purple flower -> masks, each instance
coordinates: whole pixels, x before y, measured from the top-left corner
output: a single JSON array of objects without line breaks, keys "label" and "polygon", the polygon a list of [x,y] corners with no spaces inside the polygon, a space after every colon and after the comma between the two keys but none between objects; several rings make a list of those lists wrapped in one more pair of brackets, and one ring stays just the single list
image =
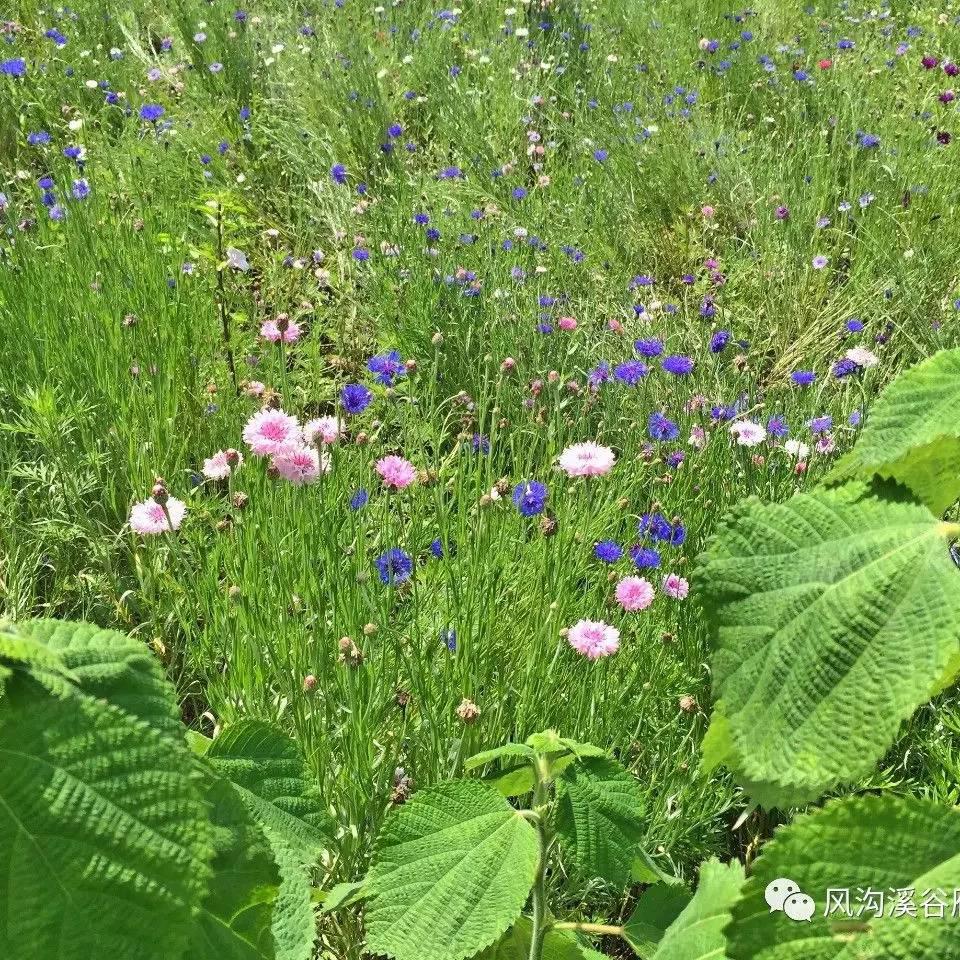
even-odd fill
[{"label": "purple flower", "polygon": [[406,372],[402,359],[398,351],[394,350],[389,352],[377,355],[370,359],[367,364],[368,370],[375,375],[376,382],[392,387],[395,377],[403,376]]},{"label": "purple flower", "polygon": [[654,568],[659,566],[661,561],[660,555],[658,551],[652,548],[637,546],[630,549],[630,556],[635,566],[639,569]]},{"label": "purple flower", "polygon": [[815,372],[811,371],[794,371],[791,375],[791,379],[795,386],[806,387],[812,384],[816,378]]},{"label": "purple flower", "polygon": [[139,111],[139,115],[140,119],[150,123],[154,123],[164,116],[165,110],[163,106],[156,104],[144,104]]},{"label": "purple flower", "polygon": [[826,433],[831,430],[833,423],[833,418],[829,414],[811,419],[808,426],[812,435],[818,435]]},{"label": "purple flower", "polygon": [[685,376],[690,374],[694,368],[694,359],[680,355],[672,355],[666,357],[662,362],[662,367],[664,371],[677,376]]},{"label": "purple flower", "polygon": [[530,517],[538,514],[543,511],[548,494],[547,486],[537,481],[524,481],[515,486],[512,498],[514,505],[523,516]]},{"label": "purple flower", "polygon": [[717,354],[723,350],[729,342],[732,336],[731,331],[721,330],[714,333],[711,338],[709,348],[711,353]]},{"label": "purple flower", "polygon": [[630,360],[618,365],[614,370],[614,377],[621,382],[628,386],[635,386],[644,377],[650,372],[648,366],[641,361],[637,360]]},{"label": "purple flower", "polygon": [[347,414],[355,415],[364,411],[372,401],[374,395],[367,387],[361,384],[347,384],[342,388],[340,399],[341,405]]},{"label": "purple flower", "polygon": [[9,60],[0,61],[0,75],[5,75],[13,77],[23,77],[26,72],[26,61],[22,58],[7,59]]},{"label": "purple flower", "polygon": [[663,414],[655,411],[651,413],[648,419],[648,435],[654,440],[675,440],[679,435],[679,428],[676,423],[670,420]]},{"label": "purple flower", "polygon": [[649,358],[654,358],[660,356],[663,352],[663,343],[658,339],[651,339],[645,340],[641,339],[634,342],[634,349],[642,356]]},{"label": "purple flower", "polygon": [[347,171],[345,166],[340,163],[334,163],[330,169],[330,176],[332,181],[340,185],[343,185],[347,183]]},{"label": "purple flower", "polygon": [[615,563],[623,556],[623,550],[615,541],[609,540],[605,540],[597,543],[594,548],[594,553],[597,558],[603,562],[610,564]]}]

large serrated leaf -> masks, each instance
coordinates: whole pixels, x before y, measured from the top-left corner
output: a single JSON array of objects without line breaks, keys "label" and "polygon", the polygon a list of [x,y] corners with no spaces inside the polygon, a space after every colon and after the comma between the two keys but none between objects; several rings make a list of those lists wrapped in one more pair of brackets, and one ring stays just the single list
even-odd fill
[{"label": "large serrated leaf", "polygon": [[743,866],[736,862],[724,864],[715,859],[702,863],[698,888],[693,898],[666,930],[651,960],[726,960],[724,928],[728,924],[733,906],[739,899],[744,879]]},{"label": "large serrated leaf", "polygon": [[535,757],[535,752],[529,745],[517,743],[508,743],[501,746],[480,752],[473,755],[465,761],[464,768],[469,771],[476,769],[496,760],[507,758],[520,759],[532,761]]},{"label": "large serrated leaf", "polygon": [[211,775],[206,798],[211,809],[215,855],[212,866],[214,873],[209,894],[197,911],[192,929],[188,956],[221,960],[273,960],[277,955],[273,931],[275,910],[281,879],[271,848],[234,787],[225,780]]},{"label": "large serrated leaf", "polygon": [[643,792],[637,779],[614,760],[600,757],[592,757],[565,770],[557,782],[558,801],[556,827],[563,852],[586,876],[602,878],[616,887],[624,887],[629,881],[637,849],[645,834],[643,814],[644,800]]},{"label": "large serrated leaf", "polygon": [[940,514],[960,497],[960,349],[941,351],[900,375],[886,388],[872,408],[854,448],[833,473],[836,479],[875,474],[905,484],[935,513]]},{"label": "large serrated leaf", "polygon": [[271,846],[280,872],[280,889],[272,915],[277,960],[309,960],[315,936],[315,920],[310,894],[309,872],[328,840],[329,821],[318,793],[311,783],[295,741],[269,723],[255,720],[244,720],[225,729],[207,748],[205,757],[215,771],[230,781],[255,822],[260,826]]},{"label": "large serrated leaf", "polygon": [[366,886],[372,899],[365,914],[369,952],[387,954],[401,960],[456,960],[473,955],[498,939],[520,913],[532,887],[539,856],[539,840],[535,828],[491,787],[478,780],[457,781],[418,792],[408,803],[392,811],[378,839]]},{"label": "large serrated leaf", "polygon": [[692,900],[692,893],[683,886],[677,885],[655,884],[641,894],[630,917],[624,925],[623,936],[642,960],[649,960],[669,927]]},{"label": "large serrated leaf", "polygon": [[181,956],[189,936],[192,908],[204,898],[208,883],[209,830],[192,757],[186,748],[120,708],[75,689],[72,694],[54,697],[43,683],[19,671],[8,677],[0,709],[0,955],[7,960],[80,960],[102,956],[162,960]]},{"label": "large serrated leaf", "polygon": [[876,488],[856,483],[838,489],[796,496],[783,504],[765,505],[753,498],[735,508],[698,562],[698,595],[714,637],[714,690],[718,702],[705,746],[714,761],[724,760],[755,800],[770,808],[809,802],[839,782],[850,782],[869,772],[894,739],[900,724],[956,669],[960,615],[960,573],[949,556],[948,541],[960,528],[939,522],[924,505],[897,499],[903,488],[882,491],[892,498],[878,497]]},{"label": "large serrated leaf", "polygon": [[179,718],[173,693],[156,658],[144,644],[117,631],[100,628],[95,625],[50,619],[36,619],[21,627],[21,631],[59,658],[85,694],[104,699],[146,722],[155,729],[179,741],[184,739],[184,729]]},{"label": "large serrated leaf", "polygon": [[[729,960],[940,960],[960,956],[960,920],[953,914],[954,890],[960,886],[960,811],[913,798],[863,796],[839,800],[780,829],[755,862],[727,932]],[[767,885],[778,879],[789,879],[814,900],[816,910],[810,922],[797,921],[769,908],[764,897]],[[916,915],[892,916],[898,890],[911,890]],[[831,900],[844,904],[843,890],[849,890],[850,914],[843,907],[827,916],[828,890],[838,891]],[[937,916],[936,897],[946,904],[942,916]],[[934,895],[926,908],[923,903],[925,890]]]}]

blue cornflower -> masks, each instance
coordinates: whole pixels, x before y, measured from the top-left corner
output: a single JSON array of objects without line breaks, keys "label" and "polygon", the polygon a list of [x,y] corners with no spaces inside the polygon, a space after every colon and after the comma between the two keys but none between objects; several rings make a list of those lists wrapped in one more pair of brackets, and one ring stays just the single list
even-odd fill
[{"label": "blue cornflower", "polygon": [[791,379],[795,386],[804,387],[811,385],[816,380],[816,374],[812,371],[794,371],[791,375]]},{"label": "blue cornflower", "polygon": [[340,185],[343,185],[347,183],[347,169],[342,163],[334,163],[330,169],[330,176],[332,181]]},{"label": "blue cornflower", "polygon": [[165,114],[165,110],[163,106],[156,104],[144,104],[139,111],[139,116],[142,120],[153,123],[159,120]]},{"label": "blue cornflower", "polygon": [[714,333],[711,338],[709,348],[711,353],[717,354],[725,348],[732,337],[731,331],[721,330]]},{"label": "blue cornflower", "polygon": [[490,450],[490,441],[488,436],[477,433],[475,433],[472,438],[471,444],[474,452],[482,454],[488,454]]},{"label": "blue cornflower", "polygon": [[859,145],[862,149],[870,149],[879,146],[880,142],[880,137],[869,133],[859,132],[857,133]]},{"label": "blue cornflower", "polygon": [[642,514],[638,524],[638,531],[645,536],[648,535],[655,540],[669,540],[672,532],[672,526],[661,513],[656,512],[651,514]]},{"label": "blue cornflower", "polygon": [[438,559],[442,559],[444,556],[444,549],[442,541],[440,538],[436,538],[430,542],[430,550],[433,556]]},{"label": "blue cornflower", "polygon": [[525,188],[518,186],[512,190],[512,194],[513,199],[518,200],[522,200],[526,198],[527,192]]},{"label": "blue cornflower", "polygon": [[846,323],[846,330],[851,333],[860,333],[864,328],[864,323],[858,318],[850,318]]},{"label": "blue cornflower", "polygon": [[424,226],[430,223],[430,215],[424,212],[417,212],[413,218],[414,223],[420,226]]},{"label": "blue cornflower", "polygon": [[547,486],[537,481],[526,481],[517,484],[514,489],[512,499],[518,511],[524,516],[528,517],[536,515],[543,511],[548,494]]},{"label": "blue cornflower", "polygon": [[26,72],[26,61],[22,58],[7,59],[9,60],[0,61],[0,74],[15,77],[23,77]]},{"label": "blue cornflower", "polygon": [[588,375],[588,384],[591,389],[596,390],[604,383],[609,381],[611,375],[610,370],[610,365],[605,361],[601,361]]},{"label": "blue cornflower", "polygon": [[675,440],[679,435],[679,426],[661,413],[656,411],[651,413],[648,419],[648,433],[651,438],[655,440]]},{"label": "blue cornflower", "polygon": [[346,384],[341,391],[340,402],[345,412],[351,415],[359,414],[368,407],[373,398],[372,392],[365,386],[361,384]]},{"label": "blue cornflower", "polygon": [[449,166],[441,170],[439,174],[439,178],[448,180],[451,179],[458,179],[463,176],[461,168],[454,166]]},{"label": "blue cornflower", "polygon": [[699,310],[700,316],[706,319],[711,319],[716,315],[717,309],[715,303],[712,298],[706,297],[701,304]]},{"label": "blue cornflower", "polygon": [[388,352],[374,356],[367,363],[368,370],[375,375],[376,382],[389,386],[393,385],[394,378],[405,375],[406,371],[401,357],[398,351],[393,350]]},{"label": "blue cornflower", "polygon": [[598,149],[594,151],[593,156],[596,161],[600,163],[604,163],[608,157],[608,151],[604,149]]},{"label": "blue cornflower", "polygon": [[27,135],[27,143],[32,146],[40,146],[48,144],[51,139],[49,132],[42,130],[40,131],[32,132]]},{"label": "blue cornflower", "polygon": [[808,424],[810,431],[813,435],[819,435],[830,431],[833,425],[833,418],[829,415],[826,415],[814,418]]},{"label": "blue cornflower", "polygon": [[440,640],[447,648],[451,653],[456,652],[457,645],[456,632],[454,628],[445,628],[440,630]]},{"label": "blue cornflower", "polygon": [[623,551],[619,544],[611,540],[604,540],[597,543],[594,548],[594,553],[597,558],[603,562],[610,564],[615,563],[623,556]]},{"label": "blue cornflower", "polygon": [[628,386],[634,386],[644,377],[649,373],[649,367],[641,361],[637,360],[630,360],[618,365],[614,370],[614,377],[621,382]]},{"label": "blue cornflower", "polygon": [[833,366],[832,371],[833,376],[838,379],[848,376],[854,373],[859,369],[856,362],[848,358],[844,357],[836,361]]},{"label": "blue cornflower", "polygon": [[375,561],[381,582],[392,585],[405,582],[410,577],[413,567],[412,559],[406,552],[399,548],[390,548],[379,556]]},{"label": "blue cornflower", "polygon": [[862,421],[862,413],[858,410],[854,410],[849,416],[848,421],[849,425],[853,427],[858,427]]},{"label": "blue cornflower", "polygon": [[388,126],[387,133],[391,139],[395,139],[401,136],[403,132],[403,127],[399,123],[395,123]]},{"label": "blue cornflower", "polygon": [[774,437],[781,438],[787,436],[789,432],[788,426],[784,417],[778,414],[770,417],[767,423],[766,429],[769,434]]},{"label": "blue cornflower", "polygon": [[661,561],[660,555],[658,551],[652,548],[636,546],[630,550],[631,560],[638,569],[653,568],[659,566]]},{"label": "blue cornflower", "polygon": [[350,506],[351,510],[357,511],[366,506],[369,500],[369,494],[365,489],[361,488],[355,491],[350,501]]},{"label": "blue cornflower", "polygon": [[641,340],[635,341],[634,346],[635,350],[642,356],[649,358],[654,358],[660,356],[663,352],[663,343],[658,339]]},{"label": "blue cornflower", "polygon": [[90,188],[88,183],[84,178],[73,181],[71,192],[75,200],[84,200],[90,193]]},{"label": "blue cornflower", "polygon": [[664,371],[677,376],[685,376],[691,373],[695,365],[693,359],[682,355],[672,355],[664,358],[661,365]]},{"label": "blue cornflower", "polygon": [[677,450],[670,453],[666,458],[666,462],[669,467],[675,469],[683,463],[685,459],[685,452],[682,450]]}]

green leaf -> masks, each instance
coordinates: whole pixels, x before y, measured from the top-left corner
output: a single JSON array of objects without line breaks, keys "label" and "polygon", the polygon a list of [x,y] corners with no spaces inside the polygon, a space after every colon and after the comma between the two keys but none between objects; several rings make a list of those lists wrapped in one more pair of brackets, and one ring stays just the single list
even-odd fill
[{"label": "green leaf", "polygon": [[295,741],[270,724],[256,720],[244,720],[225,729],[207,748],[205,757],[216,772],[230,780],[253,819],[263,831],[273,851],[281,878],[279,895],[274,910],[273,932],[277,947],[276,960],[309,960],[316,932],[309,873],[320,853],[328,843],[327,831],[329,823],[319,795],[311,783]]},{"label": "green leaf", "polygon": [[[960,955],[960,925],[952,913],[954,888],[960,887],[960,811],[915,798],[864,796],[835,801],[779,830],[755,862],[727,931],[729,960],[942,960]],[[787,878],[814,900],[816,910],[810,922],[793,921],[781,911],[771,911],[764,897],[768,883]],[[891,891],[912,890],[917,916],[890,916],[897,899]],[[838,910],[827,913],[828,891],[848,889],[851,917]],[[932,899],[924,908],[925,890],[947,902],[943,917],[938,919]],[[867,889],[884,893],[881,916],[877,916],[879,902],[865,896]],[[934,916],[924,916],[932,907]]]},{"label": "green leaf", "polygon": [[668,928],[691,901],[693,894],[684,887],[676,885],[657,884],[642,892],[630,917],[624,925],[624,937],[637,954],[645,960],[651,957]]},{"label": "green leaf", "polygon": [[363,900],[367,894],[363,881],[354,881],[336,884],[324,898],[321,912],[326,914],[355,904]]},{"label": "green leaf", "polygon": [[476,769],[494,761],[504,758],[514,758],[519,757],[533,762],[536,752],[526,744],[514,743],[508,743],[501,746],[483,751],[472,756],[465,761],[464,768],[468,771]]},{"label": "green leaf", "polygon": [[57,697],[32,676],[17,672],[8,677],[0,708],[0,895],[0,956],[14,960],[79,960],[91,957],[136,957],[140,960],[169,960],[182,955],[189,934],[192,908],[206,895],[209,829],[192,758],[186,749],[126,711],[79,691]]},{"label": "green leaf", "polygon": [[[532,921],[526,917],[520,917],[500,940],[476,956],[473,960],[529,960],[532,937]],[[564,931],[548,930],[544,938],[541,960],[587,960],[588,954],[573,935]]]},{"label": "green leaf", "polygon": [[636,856],[631,866],[631,878],[634,883],[649,884],[655,883],[670,886],[685,886],[684,881],[679,877],[668,873],[661,869],[654,859],[641,847],[636,852]]},{"label": "green leaf", "polygon": [[539,837],[533,826],[491,787],[478,780],[456,781],[418,792],[409,802],[391,812],[377,841],[373,863],[365,883],[372,898],[365,914],[369,953],[384,953],[402,960],[460,960],[495,942],[520,913],[532,886],[539,858]]},{"label": "green leaf", "polygon": [[590,877],[600,877],[616,887],[623,887],[628,883],[637,849],[645,834],[643,817],[644,797],[640,784],[633,775],[612,759],[595,757],[568,768],[557,782],[557,805],[556,828],[563,853],[574,862],[582,873]]},{"label": "green leaf", "polygon": [[948,553],[948,541],[959,529],[940,522],[922,505],[878,497],[873,487],[856,483],[839,489],[795,496],[784,504],[764,505],[752,498],[733,510],[697,564],[698,595],[716,644],[712,663],[717,704],[704,749],[713,760],[727,763],[753,798],[766,807],[791,806],[812,800],[838,783],[853,781],[871,771],[897,734],[900,725],[957,666],[957,636],[960,631],[960,574]]},{"label": "green leaf", "polygon": [[281,879],[271,848],[234,787],[228,781],[210,774],[207,799],[211,806],[215,853],[213,864],[214,875],[209,895],[196,913],[187,956],[223,960],[273,960],[276,956],[273,932],[274,912]]},{"label": "green leaf", "polygon": [[724,928],[730,920],[731,910],[739,899],[744,879],[743,866],[736,862],[724,864],[715,859],[710,859],[701,865],[699,885],[693,898],[667,929],[651,960],[726,960]]},{"label": "green leaf", "polygon": [[941,514],[960,497],[960,349],[941,351],[901,374],[886,388],[870,411],[863,429],[851,453],[838,464],[832,476],[834,480],[874,474],[903,483],[937,514]]},{"label": "green leaf", "polygon": [[272,840],[303,851],[304,859],[314,859],[328,843],[329,821],[317,791],[311,782],[295,741],[273,725],[259,720],[244,720],[225,728],[206,750],[206,758],[215,770],[234,784],[251,814]]},{"label": "green leaf", "polygon": [[506,797],[512,797],[521,796],[532,791],[535,785],[535,774],[533,768],[526,764],[519,764],[500,771],[495,771],[485,776],[483,780],[495,787],[500,794]]},{"label": "green leaf", "polygon": [[107,700],[128,713],[148,723],[151,727],[181,743],[184,735],[173,692],[157,659],[145,644],[117,631],[100,628],[91,624],[38,618],[20,628],[33,639],[59,658],[85,694]]}]

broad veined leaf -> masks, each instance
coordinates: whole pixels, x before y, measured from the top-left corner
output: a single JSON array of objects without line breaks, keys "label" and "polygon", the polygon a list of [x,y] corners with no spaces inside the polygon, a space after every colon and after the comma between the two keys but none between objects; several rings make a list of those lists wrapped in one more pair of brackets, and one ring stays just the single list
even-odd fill
[{"label": "broad veined leaf", "polygon": [[[727,932],[729,960],[942,960],[960,955],[960,919],[954,913],[954,890],[960,886],[960,811],[923,800],[885,796],[866,796],[841,799],[780,829],[753,866]],[[793,919],[782,910],[772,909],[765,895],[769,884],[788,878],[811,902],[813,912],[809,922]]]},{"label": "broad veined leaf", "polygon": [[464,768],[469,771],[476,769],[494,761],[506,758],[511,759],[518,759],[533,761],[536,755],[534,750],[526,744],[514,743],[508,743],[501,746],[483,751],[472,756],[465,761]]},{"label": "broad veined leaf", "polygon": [[366,898],[366,891],[363,881],[351,881],[337,884],[327,893],[323,900],[322,913],[330,913],[355,904]]},{"label": "broad veined leaf", "polygon": [[492,787],[475,779],[448,783],[416,793],[409,802],[391,812],[378,839],[366,886],[372,898],[365,914],[369,952],[387,954],[401,960],[458,960],[476,953],[498,939],[520,913],[532,886],[539,858],[539,839],[535,828]]},{"label": "broad veined leaf", "polygon": [[678,885],[655,884],[641,894],[630,917],[624,925],[624,937],[638,955],[646,960],[652,956],[668,928],[691,901],[693,895],[687,888]]},{"label": "broad veined leaf", "polygon": [[533,768],[530,764],[521,763],[498,771],[494,771],[484,776],[483,780],[496,788],[499,793],[506,797],[514,797],[521,796],[532,791],[535,785],[535,773]]},{"label": "broad veined leaf", "polygon": [[309,873],[327,842],[328,820],[317,792],[311,784],[295,741],[270,724],[255,720],[244,720],[225,729],[207,748],[205,758],[219,774],[230,780],[254,820],[263,831],[273,851],[281,878],[279,895],[274,909],[273,924],[277,960],[309,960],[316,933]]},{"label": "broad veined leaf", "polygon": [[684,881],[679,877],[663,870],[646,850],[641,847],[636,850],[636,855],[631,866],[631,878],[634,883],[649,884],[658,884],[670,886],[685,886]]},{"label": "broad veined leaf", "polygon": [[755,800],[767,807],[791,806],[812,800],[840,782],[849,782],[869,772],[896,737],[900,723],[956,672],[960,618],[960,572],[949,556],[948,543],[960,527],[939,522],[925,506],[903,498],[903,488],[855,483],[841,488],[796,496],[782,504],[765,505],[752,498],[732,511],[700,560],[697,578],[700,601],[714,637],[714,691],[718,701],[703,749],[710,762],[725,761]]},{"label": "broad veined leaf", "polygon": [[189,937],[192,908],[203,899],[208,885],[209,827],[192,757],[185,746],[114,705],[84,694],[79,690],[54,697],[42,682],[18,671],[8,677],[0,711],[0,955],[11,960],[77,960],[103,956],[161,960],[181,956]]},{"label": "broad veined leaf", "polygon": [[739,899],[744,880],[743,866],[736,862],[724,864],[713,858],[701,864],[699,883],[694,897],[667,929],[651,960],[726,960],[724,928],[729,923],[732,909]]},{"label": "broad veined leaf", "polygon": [[[526,917],[520,917],[498,942],[477,955],[473,960],[529,960],[533,932],[532,921]],[[566,931],[548,930],[544,938],[541,960],[587,960],[589,953],[578,941],[574,935]]]},{"label": "broad veined leaf", "polygon": [[261,829],[254,821],[235,788],[226,780],[210,774],[207,796],[210,805],[215,854],[212,866],[214,871],[209,894],[197,911],[186,956],[216,958],[220,960],[273,960],[277,955],[273,931],[275,911],[281,879],[273,853]]},{"label": "broad veined leaf", "polygon": [[117,631],[100,628],[92,624],[46,619],[31,620],[20,629],[62,661],[83,692],[87,695],[104,699],[146,722],[155,729],[179,741],[183,741],[185,734],[177,712],[174,693],[158,661],[145,644]]},{"label": "broad veined leaf", "polygon": [[296,742],[271,724],[257,720],[244,720],[225,728],[208,748],[204,756],[218,773],[233,783],[253,816],[271,839],[303,851],[305,859],[314,859],[328,842],[329,821],[318,793],[308,775]]},{"label": "broad veined leaf", "polygon": [[901,374],[886,388],[870,411],[864,427],[851,453],[839,463],[834,473],[836,479],[874,474],[906,484],[935,513],[940,514],[960,497],[960,349],[941,351]]},{"label": "broad veined leaf", "polygon": [[602,878],[614,886],[623,887],[629,882],[638,847],[645,834],[643,814],[644,798],[642,789],[636,778],[615,761],[607,758],[593,757],[567,768],[557,782],[558,803],[555,827],[564,853],[586,876]]}]

